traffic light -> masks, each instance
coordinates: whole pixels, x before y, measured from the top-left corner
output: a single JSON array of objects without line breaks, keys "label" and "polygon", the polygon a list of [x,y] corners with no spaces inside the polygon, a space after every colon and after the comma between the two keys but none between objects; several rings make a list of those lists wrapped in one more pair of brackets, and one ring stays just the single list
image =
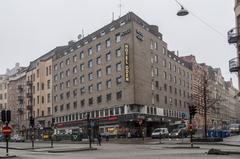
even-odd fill
[{"label": "traffic light", "polygon": [[6,112],[7,111],[3,110],[1,112],[1,119],[4,124],[6,121]]},{"label": "traffic light", "polygon": [[6,112],[6,121],[9,123],[11,120],[11,112],[12,111],[8,110]]},{"label": "traffic light", "polygon": [[34,119],[31,115],[30,117],[30,126],[34,127],[35,123]]},{"label": "traffic light", "polygon": [[194,117],[197,112],[197,110],[196,106],[192,105],[190,106],[189,107],[189,112],[192,117]]}]

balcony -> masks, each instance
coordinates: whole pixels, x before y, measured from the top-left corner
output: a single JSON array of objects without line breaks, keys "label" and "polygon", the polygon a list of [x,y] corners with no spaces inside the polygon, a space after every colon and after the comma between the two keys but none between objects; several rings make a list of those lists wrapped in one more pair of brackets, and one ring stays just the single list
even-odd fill
[{"label": "balcony", "polygon": [[27,81],[27,85],[29,86],[32,86],[33,82],[32,84],[32,81],[28,80],[30,81]]},{"label": "balcony", "polygon": [[24,96],[18,96],[18,101],[21,102],[22,102],[24,98],[22,97]]},{"label": "balcony", "polygon": [[28,93],[30,92],[26,93],[27,98],[32,98],[32,93]]},{"label": "balcony", "polygon": [[18,85],[18,89],[21,93],[23,90],[23,86],[22,85]]},{"label": "balcony", "polygon": [[17,112],[18,111],[21,115],[24,111],[24,110],[22,107],[18,108]]},{"label": "balcony", "polygon": [[234,28],[229,31],[228,32],[228,43],[230,44],[237,43],[237,42],[239,38],[239,34],[240,28],[238,27],[236,28]]},{"label": "balcony", "polygon": [[229,68],[230,72],[236,72],[240,71],[240,66],[239,65],[238,58],[234,58],[230,60],[229,63]]},{"label": "balcony", "polygon": [[32,108],[32,106],[31,105],[27,105],[27,110],[31,110]]}]

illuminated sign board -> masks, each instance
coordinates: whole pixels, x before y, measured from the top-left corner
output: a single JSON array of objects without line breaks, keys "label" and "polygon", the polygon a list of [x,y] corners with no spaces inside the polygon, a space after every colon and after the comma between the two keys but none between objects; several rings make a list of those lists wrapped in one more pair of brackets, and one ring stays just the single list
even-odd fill
[{"label": "illuminated sign board", "polygon": [[130,82],[129,71],[130,73],[129,62],[129,44],[124,44],[124,53],[125,67],[124,65],[125,73],[125,80],[126,82]]}]

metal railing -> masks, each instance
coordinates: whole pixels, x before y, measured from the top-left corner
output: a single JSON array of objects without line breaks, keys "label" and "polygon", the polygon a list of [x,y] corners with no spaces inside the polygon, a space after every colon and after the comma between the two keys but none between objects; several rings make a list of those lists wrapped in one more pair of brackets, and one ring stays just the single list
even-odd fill
[{"label": "metal railing", "polygon": [[240,27],[235,27],[237,28],[234,28],[229,31],[228,32],[228,43],[230,44],[237,43],[237,42],[239,38]]},{"label": "metal railing", "polygon": [[238,72],[240,69],[239,61],[237,57],[232,59],[229,61],[229,68],[230,72]]}]

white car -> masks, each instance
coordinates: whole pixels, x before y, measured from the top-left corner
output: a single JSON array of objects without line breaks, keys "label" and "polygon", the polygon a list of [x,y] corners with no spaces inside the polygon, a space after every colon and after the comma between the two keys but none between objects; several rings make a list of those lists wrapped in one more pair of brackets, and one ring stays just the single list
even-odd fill
[{"label": "white car", "polygon": [[12,141],[17,142],[24,142],[25,141],[24,137],[21,136],[17,134],[11,137],[11,139]]},{"label": "white car", "polygon": [[161,138],[159,137],[163,138],[168,137],[168,135],[169,133],[167,128],[158,128],[154,129],[154,130],[151,135],[153,139],[156,138]]}]

